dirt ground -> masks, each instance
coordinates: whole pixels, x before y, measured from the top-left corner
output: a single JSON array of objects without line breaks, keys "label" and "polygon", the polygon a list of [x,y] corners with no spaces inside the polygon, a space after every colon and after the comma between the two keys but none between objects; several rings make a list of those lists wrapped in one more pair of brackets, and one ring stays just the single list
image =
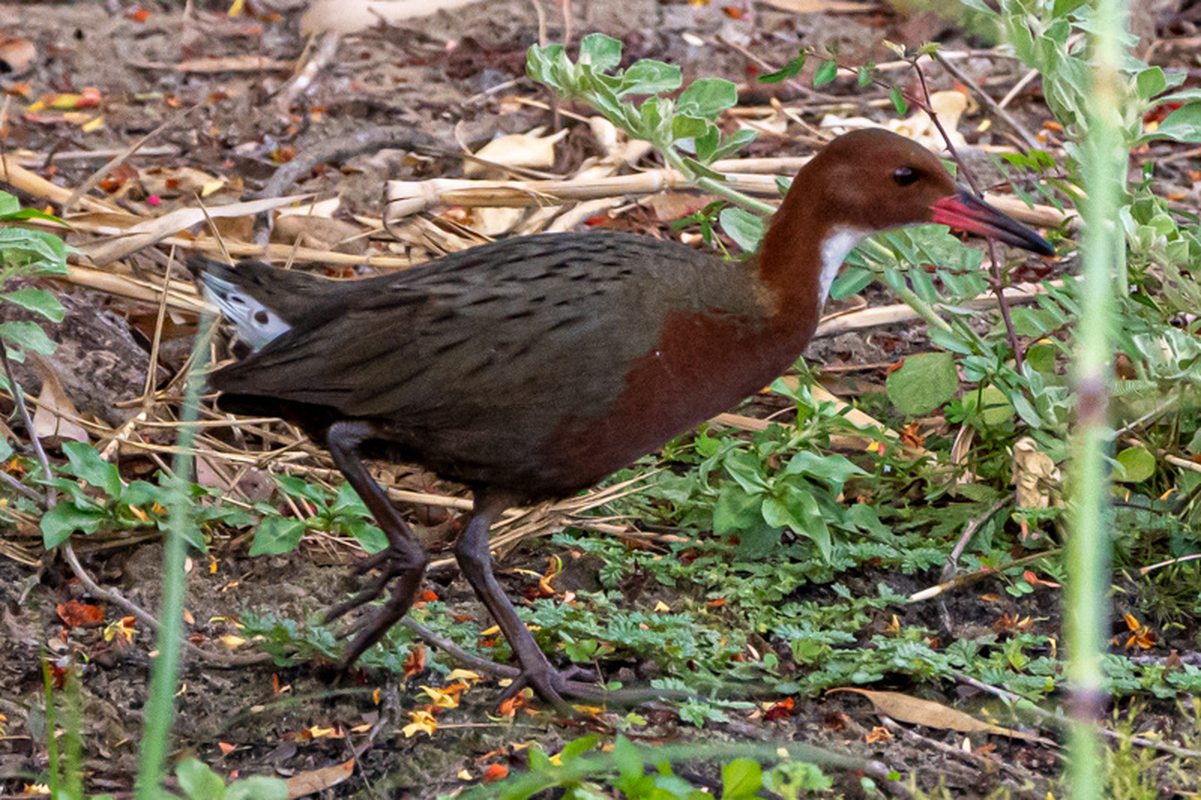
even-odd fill
[{"label": "dirt ground", "polygon": [[[26,83],[28,97],[97,88],[103,98],[104,126],[85,133],[68,120],[23,117],[5,99],[4,148],[46,155],[122,148],[150,133],[155,154],[138,160],[138,169],[193,167],[256,192],[275,171],[281,150],[294,155],[372,125],[407,125],[444,143],[447,154],[408,158],[402,145],[313,170],[288,189],[340,197],[344,214],[380,215],[380,188],[387,178],[457,174],[456,141],[477,147],[499,132],[523,131],[549,120],[538,108],[498,113],[504,92],[548,99],[524,77],[525,51],[538,38],[538,18],[530,1],[496,0],[349,35],[296,109],[281,108],[273,99],[290,76],[287,68],[206,72],[175,69],[180,62],[219,56],[296,60],[306,48],[296,7],[261,20],[224,15],[224,5],[198,4],[187,19],[176,9],[150,5],[143,20],[119,3],[0,5],[0,31],[28,39],[39,53],[32,65],[0,76],[10,94]],[[425,673],[418,671],[407,681],[334,687],[327,662],[219,668],[187,660],[180,694],[176,752],[195,754],[224,776],[266,774],[285,778],[355,761],[352,776],[320,796],[428,798],[452,791],[496,762],[518,770],[527,758],[518,744],[537,740],[551,753],[597,724],[556,722],[549,714],[496,717],[500,688],[486,682],[440,718],[437,739],[400,733]],[[0,532],[16,549],[0,553],[0,708],[8,727],[0,736],[0,797],[20,796],[29,773],[45,767],[42,654],[88,653],[80,687],[88,791],[127,796],[136,765],[150,661],[148,632],[128,648],[103,645],[100,626],[64,629],[58,606],[87,594],[61,562],[43,555],[35,523]],[[847,62],[888,61],[884,39],[914,44],[952,34],[959,45],[972,44],[932,14],[903,15],[882,9],[856,14],[791,14],[763,5],[742,16],[721,6],[594,0],[575,4],[574,34],[598,30],[623,40],[628,58],[652,57],[683,66],[685,78],[718,74],[744,84],[754,73],[744,48],[771,65],[784,64],[802,43],[838,45]],[[954,755],[964,735],[932,733],[947,751],[899,735],[868,744],[864,736],[877,724],[865,700],[849,693],[800,702],[791,716],[771,721],[761,714],[695,729],[659,703],[642,709],[649,722],[640,735],[658,741],[805,742],[878,760],[928,790],[942,785],[958,796],[982,796],[1006,786],[1017,796],[1045,796],[1047,779],[1062,767],[1056,750],[1021,740],[989,739],[1004,763],[1020,765],[1035,783]],[[247,558],[245,541],[218,538],[208,555],[193,554],[187,596],[191,637],[209,642],[237,632],[230,619],[261,608],[298,621],[345,597],[355,553],[340,545],[307,542],[291,555]],[[154,307],[75,288],[68,291],[88,321],[74,339],[106,335],[104,349],[125,367],[114,386],[92,398],[75,398],[80,411],[115,422],[131,414],[117,403],[142,395]],[[157,535],[127,535],[80,543],[77,551],[96,580],[149,610],[158,608],[162,551]],[[947,611],[961,625],[987,625],[996,614],[1059,620],[1056,596],[1041,592],[1016,599],[997,591],[1004,599],[985,616],[972,594],[950,596]],[[808,355],[824,361],[891,362],[921,330],[910,325],[867,343],[856,337],[819,341]],[[499,567],[505,587],[517,596],[546,565],[546,546],[527,542]],[[452,569],[432,572],[428,583],[453,610],[482,619],[482,610]],[[82,184],[104,161],[73,156],[54,161],[53,182],[72,189]],[[164,345],[160,375],[183,363],[191,322],[180,319],[176,338]],[[749,155],[804,154],[805,144],[766,136],[749,147]],[[973,65],[998,83],[1015,82],[1018,66],[1003,62]],[[895,591],[910,591],[938,581],[934,575],[887,576]],[[554,171],[583,159],[591,145],[572,136]],[[1169,730],[1181,722],[1168,707],[1145,709],[1145,720]],[[681,775],[720,787],[716,766],[683,766]],[[563,23],[555,3],[545,3],[549,39],[561,39]],[[596,565],[584,564],[570,573],[581,589],[595,584]],[[861,796],[858,775],[835,772],[839,791]],[[84,385],[96,370],[77,366],[64,380]],[[911,610],[939,629],[938,605]],[[189,199],[169,186],[162,194],[169,206]],[[1016,110],[1038,127],[1038,111],[1018,104]],[[871,588],[882,576],[862,575],[862,587]],[[431,528],[448,527],[444,517],[424,520]]]}]

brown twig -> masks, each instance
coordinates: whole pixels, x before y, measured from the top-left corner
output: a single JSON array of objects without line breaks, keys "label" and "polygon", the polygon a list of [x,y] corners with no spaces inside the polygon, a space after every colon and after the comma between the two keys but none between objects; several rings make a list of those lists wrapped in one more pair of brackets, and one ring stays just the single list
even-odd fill
[{"label": "brown twig", "polygon": [[[1028,710],[1045,723],[1052,725],[1062,725],[1064,721],[1060,716],[1034,705],[1021,696],[998,687],[990,685],[959,671],[952,671],[951,674],[955,679],[1015,705],[1020,704],[1023,710]],[[1137,736],[1126,736],[1098,725],[1098,730],[1107,738],[1118,741],[1128,741],[1132,744],[1158,750],[1183,758],[1201,758],[1201,751],[1193,750]]]},{"label": "brown twig", "polygon": [[980,517],[972,520],[967,526],[953,549],[949,555],[942,571],[942,579],[945,583],[953,578],[957,567],[957,562],[976,531],[995,515],[998,511],[1010,502],[1010,497],[998,501]]},{"label": "brown twig", "polygon": [[[938,596],[949,590],[962,587],[990,577],[995,577],[1000,574],[1000,570],[992,569],[983,569],[979,571],[962,575],[949,581],[911,594],[907,599],[908,604],[928,600]],[[1058,554],[1062,549],[1058,548],[1016,559],[1002,569],[1009,569],[1044,559]]]},{"label": "brown twig", "polygon": [[[1014,354],[1016,369],[1021,371],[1023,356],[1004,292],[1005,285],[1003,268],[997,255],[995,243],[992,238],[987,238],[987,245],[991,266],[990,284],[996,297],[1009,343]],[[918,77],[924,98],[923,108],[942,137],[949,153],[958,166],[960,173],[978,197],[983,195],[972,171],[958,153],[949,135],[932,106],[931,95],[925,73],[915,57],[913,67]]]},{"label": "brown twig", "polygon": [[[47,456],[37,435],[25,400],[23,391],[16,379],[12,369],[6,345],[0,342],[0,365],[3,369],[4,375],[7,380],[20,419],[29,434],[30,441],[47,482],[53,475]],[[43,508],[50,509],[56,504],[56,491],[53,486],[47,485],[46,494],[42,501]]]},{"label": "brown twig", "polygon": [[962,83],[973,92],[988,109],[990,113],[1008,125],[1019,137],[1028,149],[1042,149],[1041,143],[978,84],[959,67],[950,61],[940,52],[935,51],[932,55],[933,59],[947,72]]},{"label": "brown twig", "polygon": [[976,752],[955,747],[920,734],[887,717],[880,717],[884,727],[901,735],[917,745],[932,748],[950,757],[962,760],[975,767],[995,767],[1005,771],[1018,778],[1033,784],[1036,779],[1035,775],[1021,767],[1002,761],[997,755],[983,755]]}]

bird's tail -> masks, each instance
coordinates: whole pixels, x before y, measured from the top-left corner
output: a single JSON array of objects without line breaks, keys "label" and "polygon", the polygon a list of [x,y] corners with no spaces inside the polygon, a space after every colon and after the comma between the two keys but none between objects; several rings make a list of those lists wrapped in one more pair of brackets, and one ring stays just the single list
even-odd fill
[{"label": "bird's tail", "polygon": [[335,283],[305,272],[276,269],[263,262],[243,261],[233,266],[201,256],[190,256],[187,265],[206,300],[219,308],[222,313],[235,327],[239,336],[252,350],[257,351],[288,331],[298,322],[312,316],[317,307],[322,305]]}]

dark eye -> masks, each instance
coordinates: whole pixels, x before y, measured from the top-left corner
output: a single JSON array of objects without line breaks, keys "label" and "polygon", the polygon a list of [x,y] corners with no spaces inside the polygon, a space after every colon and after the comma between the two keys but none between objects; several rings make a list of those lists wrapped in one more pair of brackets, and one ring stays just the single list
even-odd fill
[{"label": "dark eye", "polygon": [[906,166],[897,168],[893,174],[893,179],[898,185],[903,187],[908,186],[916,182],[919,178],[919,174],[915,169]]}]

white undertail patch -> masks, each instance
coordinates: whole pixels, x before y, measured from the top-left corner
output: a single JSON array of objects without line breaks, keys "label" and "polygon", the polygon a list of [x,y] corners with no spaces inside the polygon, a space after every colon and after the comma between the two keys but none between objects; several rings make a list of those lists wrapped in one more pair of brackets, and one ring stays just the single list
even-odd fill
[{"label": "white undertail patch", "polygon": [[256,352],[272,341],[290,330],[290,325],[260,302],[233,283],[217,277],[209,273],[204,273],[201,278],[204,298],[219,308],[222,314],[235,328],[239,337]]}]

